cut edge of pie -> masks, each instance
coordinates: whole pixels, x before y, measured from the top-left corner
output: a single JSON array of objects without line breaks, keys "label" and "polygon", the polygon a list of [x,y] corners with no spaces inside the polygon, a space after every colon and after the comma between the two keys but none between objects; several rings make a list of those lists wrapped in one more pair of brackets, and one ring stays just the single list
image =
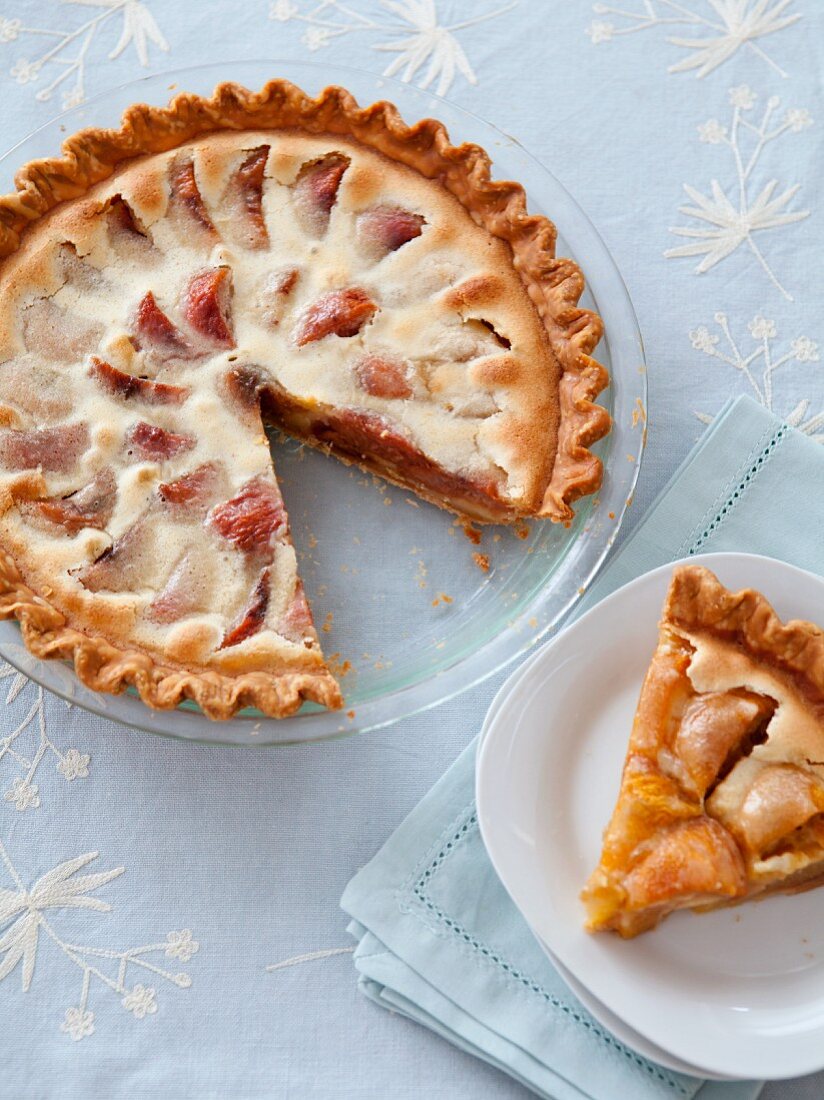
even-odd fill
[{"label": "cut edge of pie", "polygon": [[763,594],[751,589],[731,593],[707,568],[692,564],[675,568],[660,624],[659,641],[643,684],[630,738],[615,810],[605,832],[600,861],[582,893],[589,932],[613,930],[627,939],[651,928],[676,909],[704,911],[778,893],[812,888],[824,882],[824,631],[801,619],[782,623]]},{"label": "cut edge of pie", "polygon": [[[594,401],[609,379],[603,366],[590,356],[603,331],[599,317],[577,305],[585,283],[574,261],[554,258],[555,228],[549,218],[527,214],[524,188],[513,182],[491,180],[489,156],[476,145],[451,146],[444,126],[431,118],[407,127],[393,105],[380,101],[362,109],[345,89],[329,87],[313,100],[287,81],[273,80],[257,93],[232,83],[220,84],[210,98],[185,94],[176,96],[166,108],[136,105],[125,111],[120,129],[86,129],[65,140],[60,157],[31,161],[16,174],[16,193],[0,197],[0,259],[12,256],[26,239],[26,230],[61,203],[80,198],[129,160],[175,149],[199,137],[221,131],[295,130],[312,135],[350,138],[439,183],[467,209],[475,222],[511,247],[514,266],[544,326],[551,349],[561,368],[556,454],[541,506],[530,514],[566,523],[574,516],[570,504],[600,487],[602,463],[588,448],[610,430],[610,415]],[[79,679],[96,691],[119,692],[131,684],[150,707],[172,708],[185,698],[194,699],[209,717],[225,719],[247,704],[275,717],[288,716],[306,699],[334,708],[343,704],[339,686],[322,661],[317,645],[297,667],[249,671],[227,664],[228,673],[212,669],[185,670],[139,649],[119,648],[104,639],[75,629],[61,611],[28,585],[8,548],[0,550],[0,616],[18,618],[27,647],[37,656],[73,659]],[[109,363],[91,361],[105,387]],[[436,493],[419,494],[439,504]],[[175,339],[173,329],[162,338]]]}]

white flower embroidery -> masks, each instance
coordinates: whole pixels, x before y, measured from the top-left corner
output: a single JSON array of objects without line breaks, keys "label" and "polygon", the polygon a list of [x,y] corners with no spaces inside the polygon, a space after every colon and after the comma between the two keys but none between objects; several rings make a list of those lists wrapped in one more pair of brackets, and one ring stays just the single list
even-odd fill
[{"label": "white flower embroidery", "polygon": [[747,84],[742,84],[729,89],[728,97],[731,105],[745,110],[749,110],[754,106],[757,99],[757,95]]},{"label": "white flower embroidery", "polygon": [[806,362],[819,361],[818,346],[815,342],[805,336],[801,336],[792,341],[790,345],[791,351],[795,360],[799,362]]},{"label": "white flower embroidery", "polygon": [[700,141],[711,144],[720,144],[727,138],[727,128],[720,123],[717,119],[711,119],[697,127]]},{"label": "white flower embroidery", "polygon": [[275,0],[269,6],[269,18],[280,23],[295,21],[307,25],[301,41],[311,51],[315,51],[346,35],[357,32],[369,32],[400,36],[371,44],[374,50],[398,54],[383,71],[386,77],[400,73],[402,81],[409,82],[416,78],[420,87],[427,88],[436,83],[437,94],[445,95],[459,72],[470,84],[477,84],[477,78],[464,50],[456,36],[456,32],[497,17],[513,9],[517,0],[497,9],[473,16],[453,25],[443,25],[440,21],[435,0],[380,0],[382,12],[373,17],[340,0],[325,0],[306,11],[287,0]]},{"label": "white flower embroidery", "polygon": [[[739,372],[746,380],[754,396],[769,410],[774,411],[774,376],[776,371],[794,361],[800,363],[819,361],[818,345],[806,336],[800,336],[791,341],[788,351],[777,357],[772,343],[778,337],[778,327],[773,320],[757,315],[746,326],[755,345],[746,353],[740,349],[732,333],[728,317],[722,312],[717,312],[713,318],[725,341],[724,351],[719,348],[720,336],[710,333],[706,326],[701,326],[688,334],[693,348],[720,362],[727,364]],[[809,417],[810,399],[802,399],[783,417],[786,421],[818,442],[824,443],[824,412]],[[712,423],[712,417],[705,413],[695,413],[703,423]]]},{"label": "white flower embroidery", "polygon": [[193,940],[191,930],[186,929],[179,931],[173,931],[167,934],[167,944],[165,950],[166,957],[177,958],[186,963],[190,961],[193,956],[199,949],[199,943]]},{"label": "white flower embroidery", "polygon": [[593,44],[598,44],[610,41],[615,33],[615,28],[612,23],[605,21],[593,21],[587,29],[585,33],[589,36]]},{"label": "white flower embroidery", "polygon": [[35,98],[42,102],[48,101],[59,86],[64,85],[61,98],[65,110],[84,101],[86,61],[97,39],[99,30],[113,17],[120,16],[122,21],[120,39],[107,57],[111,60],[117,59],[132,43],[141,65],[147,66],[149,62],[149,42],[164,52],[170,48],[147,6],[139,0],[62,0],[66,6],[98,9],[98,13],[71,29],[67,30],[27,26],[19,19],[8,20],[0,18],[0,43],[9,43],[26,34],[39,41],[44,37],[52,43],[34,62],[24,58],[17,59],[9,72],[20,84],[36,81],[42,68],[55,78],[36,93]]},{"label": "white flower embroidery", "polygon": [[287,22],[298,14],[298,8],[288,0],[275,0],[270,4],[269,15],[270,19],[282,22]]},{"label": "white flower embroidery", "polygon": [[[711,180],[708,195],[685,183],[683,188],[693,205],[679,206],[679,211],[702,224],[670,227],[672,234],[690,239],[690,243],[666,250],[664,254],[669,258],[702,256],[694,271],[702,275],[745,244],[775,287],[789,300],[792,296],[779,281],[755,240],[755,234],[787,226],[809,216],[809,210],[793,211],[786,209],[799,189],[797,184],[775,194],[778,180],[771,179],[757,190],[753,181],[754,171],[766,147],[782,135],[800,130],[795,112],[787,112],[782,123],[774,124],[773,119],[780,102],[777,96],[769,98],[758,126],[746,117],[756,102],[756,95],[748,86],[743,85],[730,90],[730,99],[733,109],[729,132],[714,119],[699,128],[699,138],[712,144],[725,144],[731,151],[737,178],[730,191],[737,192],[734,201],[717,179]],[[804,119],[810,121],[808,113],[803,111]]]},{"label": "white flower embroidery", "polygon": [[318,27],[310,26],[305,32],[301,39],[304,45],[311,51],[315,51],[327,45],[333,37],[332,32],[322,27]]},{"label": "white flower embroidery", "polygon": [[688,334],[694,349],[702,351],[708,354],[712,354],[714,347],[719,343],[719,336],[710,333],[706,326],[701,326]]},{"label": "white flower embroidery", "polygon": [[0,43],[14,41],[18,36],[22,25],[21,20],[16,18],[10,19],[0,17]]},{"label": "white flower embroidery", "polygon": [[91,757],[75,748],[61,750],[49,735],[47,726],[46,703],[43,690],[7,664],[0,661],[0,680],[11,680],[5,699],[7,709],[16,708],[19,712],[11,718],[18,723],[9,733],[0,736],[0,771],[7,765],[24,773],[12,780],[12,788],[3,796],[6,800],[15,804],[18,809],[38,808],[41,803],[40,789],[33,781],[43,761],[49,756],[56,758],[56,767],[66,780],[84,779],[88,777]]},{"label": "white flower embroidery", "polygon": [[94,1033],[94,1013],[90,1011],[84,1011],[77,1005],[66,1010],[64,1022],[60,1026],[60,1030],[69,1035],[76,1042]]},{"label": "white flower embroidery", "polygon": [[5,792],[4,797],[5,801],[13,803],[16,809],[21,812],[27,809],[39,807],[40,802],[38,786],[20,777],[16,777],[13,781],[10,789]]},{"label": "white flower embroidery", "polygon": [[76,748],[69,748],[57,765],[58,771],[65,777],[67,781],[71,781],[77,778],[87,778],[89,773],[88,768],[90,760],[90,754],[81,754]]},{"label": "white flower embroidery", "polygon": [[10,69],[10,75],[15,79],[17,83],[23,85],[37,80],[39,75],[40,65],[35,62],[31,62],[24,58],[20,58]]},{"label": "white flower embroidery", "polygon": [[695,0],[703,5],[703,10],[694,10],[678,0],[643,0],[643,11],[631,11],[596,2],[592,10],[599,15],[612,15],[626,21],[619,27],[607,22],[593,22],[585,31],[594,43],[608,42],[614,37],[636,33],[655,27],[686,27],[699,34],[694,37],[667,36],[665,41],[688,51],[688,56],[668,67],[671,74],[695,70],[698,77],[704,77],[731,58],[743,47],[754,53],[782,76],[787,75],[765,52],[757,41],[786,28],[801,18],[800,14],[783,14],[794,0],[777,0],[770,8],[770,0]]},{"label": "white flower embroidery", "polygon": [[0,982],[10,976],[20,964],[22,992],[27,992],[32,983],[42,932],[45,942],[53,944],[82,974],[79,1004],[67,1008],[60,1030],[77,1041],[94,1033],[94,1014],[88,1007],[91,984],[95,980],[119,996],[123,1005],[139,1019],[157,1011],[156,988],[137,983],[131,989],[125,984],[129,967],[139,968],[180,988],[189,988],[192,979],[185,973],[171,973],[146,957],[168,952],[170,947],[177,948],[175,957],[188,961],[198,948],[189,931],[170,933],[166,940],[124,950],[97,947],[65,941],[46,914],[51,910],[80,909],[106,913],[112,906],[95,895],[96,891],[124,873],[123,867],[93,874],[78,874],[99,856],[91,852],[60,863],[38,879],[32,887],[26,887],[0,840],[0,859],[13,883],[13,889],[0,887]]},{"label": "white flower embroidery", "polygon": [[121,1003],[128,1010],[138,1019],[143,1019],[148,1014],[153,1014],[157,1012],[157,1004],[155,998],[156,992],[153,987],[146,987],[138,982],[127,995],[123,997]]},{"label": "white flower embroidery", "polygon": [[807,109],[791,108],[785,113],[784,122],[793,132],[797,133],[807,128],[813,124],[813,120]]}]

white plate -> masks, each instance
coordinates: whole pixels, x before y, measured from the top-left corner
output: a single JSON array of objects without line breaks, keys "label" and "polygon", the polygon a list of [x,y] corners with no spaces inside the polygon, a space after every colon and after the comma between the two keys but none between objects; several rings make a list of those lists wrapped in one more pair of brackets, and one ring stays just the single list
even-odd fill
[{"label": "white plate", "polygon": [[[528,922],[562,964],[608,1009],[657,1046],[703,1071],[734,1077],[778,1078],[804,1075],[824,1067],[824,891],[779,898],[704,915],[675,914],[654,931],[630,941],[584,933],[579,892],[598,859],[602,831],[612,811],[639,689],[656,641],[657,623],[672,567],[666,566],[645,575],[608,597],[542,650],[493,717],[480,750],[477,773],[478,812],[482,834],[496,871]],[[780,616],[824,621],[824,580],[785,563],[747,554],[712,554],[689,559],[707,565],[730,587],[754,586],[768,595]]]}]

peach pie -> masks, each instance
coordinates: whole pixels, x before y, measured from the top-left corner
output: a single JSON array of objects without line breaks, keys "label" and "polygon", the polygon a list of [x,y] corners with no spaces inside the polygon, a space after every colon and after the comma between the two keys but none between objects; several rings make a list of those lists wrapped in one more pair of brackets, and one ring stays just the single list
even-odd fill
[{"label": "peach pie", "polygon": [[227,717],[246,704],[278,717],[292,712],[305,700],[340,706],[340,689],[324,662],[301,581],[263,424],[270,424],[475,521],[508,523],[535,516],[568,523],[575,499],[598,488],[602,467],[588,447],[607,432],[610,418],[593,400],[606,383],[605,370],[589,356],[600,335],[599,318],[577,306],[583,283],[575,263],[554,257],[554,226],[527,212],[522,188],[490,179],[490,160],[478,146],[451,146],[442,125],[430,119],[408,128],[386,102],[361,109],[346,91],[331,87],[315,100],[281,80],[256,93],[225,83],[209,99],[178,95],[167,108],[132,107],[118,130],[86,130],[65,141],[62,157],[27,164],[0,206],[0,613],[18,617],[26,644],[37,656],[71,658],[81,679],[96,690],[119,691],[132,684],[149,705],[166,708],[192,697],[210,717]]},{"label": "peach pie", "polygon": [[765,598],[753,589],[731,593],[705,567],[676,567],[660,625],[659,643],[642,687],[615,811],[605,833],[601,860],[583,893],[590,931],[611,929],[628,938],[649,929],[676,909],[704,910],[738,903],[770,893],[805,889],[824,883],[824,631],[806,621],[781,622]]}]

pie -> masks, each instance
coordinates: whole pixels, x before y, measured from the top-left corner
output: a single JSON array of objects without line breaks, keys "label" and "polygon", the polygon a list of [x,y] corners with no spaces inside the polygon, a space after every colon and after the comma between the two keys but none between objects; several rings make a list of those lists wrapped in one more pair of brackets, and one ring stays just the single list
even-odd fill
[{"label": "pie", "polygon": [[631,735],[616,807],[605,833],[601,860],[582,894],[590,932],[611,929],[628,938],[649,929],[676,909],[704,910],[735,904],[774,892],[789,892],[824,884],[824,632],[809,621],[781,622],[763,595],[750,589],[730,593],[706,567],[688,565],[675,568],[660,625],[659,641],[643,685]]},{"label": "pie", "polygon": [[515,183],[490,181],[490,159],[475,145],[451,146],[443,126],[430,119],[408,128],[389,103],[360,108],[345,90],[330,87],[315,100],[282,80],[256,93],[225,83],[209,99],[179,94],[167,108],[132,107],[118,130],[85,130],[65,142],[62,157],[26,164],[0,210],[0,615],[19,619],[27,646],[38,656],[71,658],[81,679],[96,690],[119,691],[130,685],[154,708],[193,698],[210,717],[224,718],[247,704],[281,717],[308,699],[335,708],[343,699],[324,661],[301,580],[263,424],[269,424],[382,476],[471,521],[511,524],[533,516],[569,523],[572,501],[599,488],[602,464],[588,447],[609,430],[609,416],[594,400],[607,381],[605,369],[589,356],[601,333],[598,317],[577,306],[584,282],[574,262],[555,258],[552,222],[526,213],[524,191]]}]

